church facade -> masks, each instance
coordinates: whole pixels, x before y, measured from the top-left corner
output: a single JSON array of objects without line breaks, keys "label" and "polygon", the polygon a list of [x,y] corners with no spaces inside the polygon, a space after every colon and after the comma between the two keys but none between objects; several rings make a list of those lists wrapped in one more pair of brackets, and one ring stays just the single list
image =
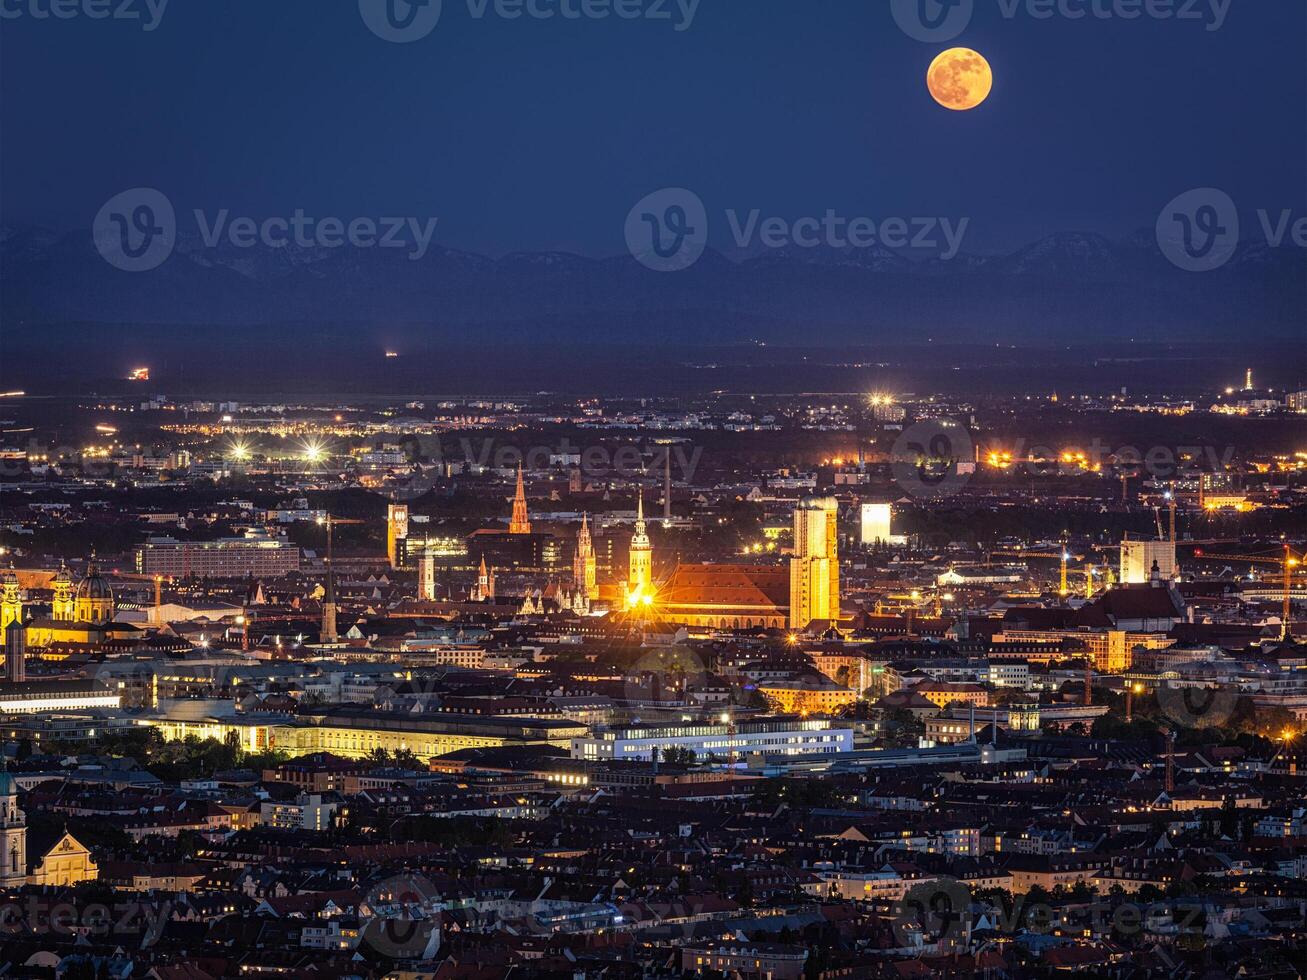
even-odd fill
[{"label": "church facade", "polygon": [[10,889],[29,884],[34,885],[68,886],[98,878],[98,866],[85,846],[66,830],[57,831],[42,840],[29,840],[26,816],[17,803],[18,786],[8,771],[0,773],[0,888]]},{"label": "church facade", "polygon": [[27,641],[28,647],[47,647],[57,643],[92,644],[129,636],[137,632],[136,627],[114,622],[116,607],[112,586],[92,563],[85,577],[75,588],[66,567],[61,567],[51,583],[54,592],[50,617],[37,617],[28,622]]}]

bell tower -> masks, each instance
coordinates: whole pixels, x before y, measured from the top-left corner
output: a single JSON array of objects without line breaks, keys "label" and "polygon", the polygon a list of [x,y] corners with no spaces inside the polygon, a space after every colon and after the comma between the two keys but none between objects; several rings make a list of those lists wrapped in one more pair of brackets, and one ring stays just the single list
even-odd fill
[{"label": "bell tower", "polygon": [[59,620],[70,621],[74,619],[74,599],[73,584],[66,565],[62,563],[52,582],[53,591],[52,618]]},{"label": "bell tower", "polygon": [[0,637],[4,634],[10,624],[16,622],[21,623],[23,619],[22,612],[22,602],[19,582],[12,569],[6,571],[0,582]]},{"label": "bell tower", "polygon": [[0,888],[18,888],[27,882],[26,832],[25,814],[18,808],[17,801],[18,786],[8,771],[0,771]]},{"label": "bell tower", "polygon": [[588,601],[598,597],[596,574],[597,564],[590,531],[588,527],[588,515],[583,514],[583,521],[577,537],[573,568],[573,586],[578,594],[583,594]]},{"label": "bell tower", "polygon": [[651,596],[652,574],[652,547],[643,513],[643,491],[640,487],[637,508],[637,515],[634,532],[629,549],[628,597],[633,597],[634,601],[645,601],[644,596]]}]

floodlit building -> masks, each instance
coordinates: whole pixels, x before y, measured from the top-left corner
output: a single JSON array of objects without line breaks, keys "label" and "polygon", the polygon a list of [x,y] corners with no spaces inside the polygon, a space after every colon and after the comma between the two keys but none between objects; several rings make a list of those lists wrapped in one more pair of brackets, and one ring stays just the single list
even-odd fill
[{"label": "floodlit building", "polygon": [[1176,555],[1175,542],[1168,540],[1130,540],[1122,540],[1120,555],[1120,583],[1125,584],[1144,584],[1150,581],[1152,566],[1156,561],[1160,578],[1164,580],[1174,580],[1176,573]]},{"label": "floodlit building", "polygon": [[627,599],[629,605],[652,600],[652,547],[643,513],[642,489],[638,499],[635,528],[629,549],[629,571],[627,585]]},{"label": "floodlit building", "polygon": [[279,538],[251,533],[243,537],[224,538],[212,541],[181,541],[168,537],[153,537],[136,550],[135,565],[138,574],[176,578],[192,577],[207,578],[278,578],[300,568],[301,554],[299,547]]},{"label": "floodlit building", "polygon": [[651,761],[656,748],[662,757],[668,749],[689,749],[699,758],[717,757],[724,760],[733,755],[740,759],[750,755],[773,756],[817,755],[852,751],[852,729],[834,727],[829,720],[776,717],[732,724],[727,721],[677,724],[634,724],[621,728],[599,729],[589,735],[572,739],[571,752],[573,758],[600,761]]},{"label": "floodlit building", "polygon": [[803,715],[833,713],[855,702],[857,698],[856,692],[833,681],[823,675],[818,674],[791,680],[779,680],[763,682],[758,685],[758,692],[766,698],[770,707],[779,713]]},{"label": "floodlit building", "polygon": [[573,559],[573,585],[575,590],[585,596],[587,600],[598,599],[597,572],[597,562],[588,522],[588,515],[583,515],[582,524],[578,534]]},{"label": "floodlit building", "polygon": [[838,503],[833,497],[804,499],[794,510],[794,554],[790,563],[790,627],[801,630],[814,620],[834,622],[840,618],[840,605],[837,521]]},{"label": "floodlit building", "polygon": [[785,628],[788,622],[789,576],[783,566],[720,564],[681,564],[661,588],[658,597],[660,615],[670,622],[709,629]]},{"label": "floodlit building", "polygon": [[861,508],[860,540],[863,545],[870,545],[888,542],[891,536],[892,506],[888,503],[862,503]]},{"label": "floodlit building", "polygon": [[394,568],[406,567],[408,559],[409,508],[407,504],[389,504],[388,508],[387,521],[387,554],[390,564]]}]

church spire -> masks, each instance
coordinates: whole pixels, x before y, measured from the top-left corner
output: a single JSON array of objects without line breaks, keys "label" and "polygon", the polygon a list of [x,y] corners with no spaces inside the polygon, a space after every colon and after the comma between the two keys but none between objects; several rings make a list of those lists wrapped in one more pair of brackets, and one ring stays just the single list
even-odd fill
[{"label": "church spire", "polygon": [[643,513],[643,496],[641,487],[639,491],[636,522],[629,549],[628,601],[643,601],[643,597],[651,596],[652,574],[652,547]]},{"label": "church spire", "polygon": [[519,461],[515,494],[509,528],[509,533],[520,534],[531,534],[531,526],[527,506],[524,484],[524,478],[522,465]]},{"label": "church spire", "polygon": [[578,594],[584,594],[587,600],[593,599],[598,597],[596,571],[597,567],[596,556],[593,549],[592,539],[588,524],[588,513],[583,513],[583,522],[577,536],[573,566],[573,585]]}]

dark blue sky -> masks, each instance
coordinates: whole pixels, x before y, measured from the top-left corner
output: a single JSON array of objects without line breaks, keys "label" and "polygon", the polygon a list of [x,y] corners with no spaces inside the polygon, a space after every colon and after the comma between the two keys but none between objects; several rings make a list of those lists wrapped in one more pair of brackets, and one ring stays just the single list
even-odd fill
[{"label": "dark blue sky", "polygon": [[[1200,21],[1034,18],[1025,8],[1005,19],[998,0],[978,0],[971,25],[948,44],[922,43],[899,30],[885,0],[701,0],[690,28],[678,33],[668,21],[474,19],[465,0],[448,0],[431,36],[410,44],[385,43],[365,28],[355,0],[172,0],[152,33],[122,20],[0,20],[2,221],[86,228],[104,200],[128,187],[157,186],[184,212],[196,207],[259,217],[285,214],[438,216],[441,243],[489,252],[553,248],[619,254],[626,211],[645,193],[670,185],[690,187],[714,210],[759,208],[769,215],[966,215],[972,219],[968,249],[1009,248],[1055,230],[1088,229],[1115,235],[1151,225],[1162,204],[1192,186],[1221,187],[1245,210],[1293,208],[1307,214],[1307,5],[1299,0],[1234,0],[1219,31]],[[976,48],[993,64],[997,82],[988,103],[969,114],[935,106],[922,82],[931,57],[951,43]]]}]

